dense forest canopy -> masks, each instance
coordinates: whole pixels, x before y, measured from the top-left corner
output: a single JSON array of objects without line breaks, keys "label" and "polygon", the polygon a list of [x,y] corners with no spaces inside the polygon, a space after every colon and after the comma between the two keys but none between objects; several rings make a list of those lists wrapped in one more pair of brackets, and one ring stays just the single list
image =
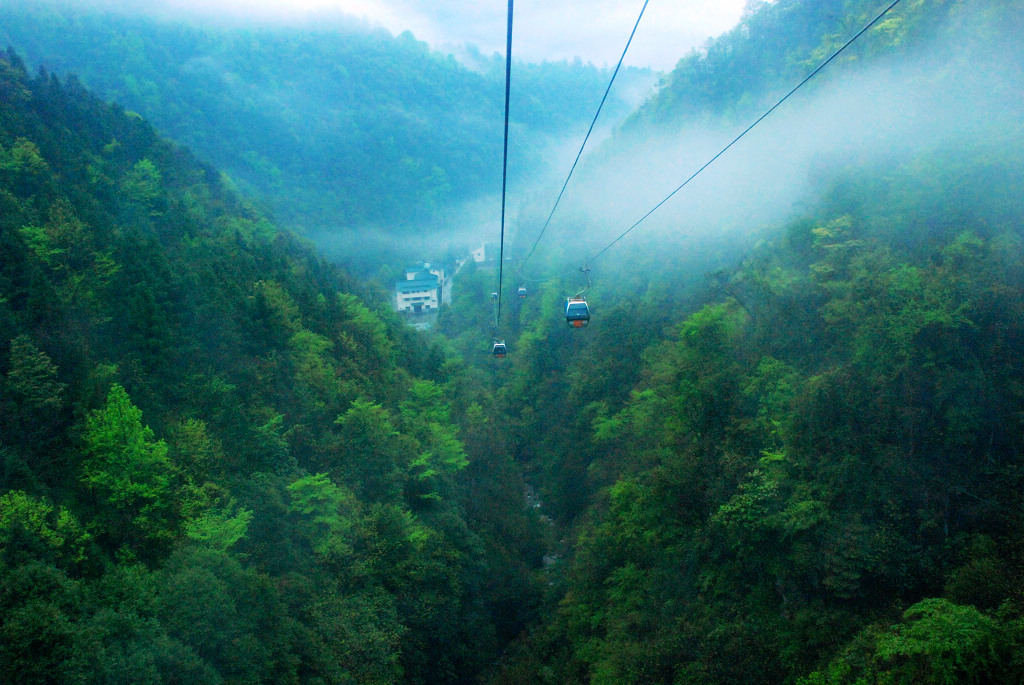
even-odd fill
[{"label": "dense forest canopy", "polygon": [[[570,531],[557,565],[560,591],[496,682],[682,683],[735,682],[870,683],[1018,682],[1022,633],[1020,460],[1021,242],[1024,106],[1012,94],[1024,87],[1021,8],[1010,3],[916,3],[884,22],[755,141],[774,150],[812,140],[798,158],[814,176],[789,218],[730,212],[711,235],[693,235],[689,204],[594,265],[593,320],[583,336],[554,326],[566,297],[583,283],[571,268],[606,243],[586,240],[610,209],[600,206],[583,220],[573,217],[538,272],[569,274],[532,287],[530,300],[514,304],[499,392],[516,454],[552,515]],[[847,37],[835,26],[859,28],[880,8],[863,3],[777,3],[750,16],[736,31],[683,61],[659,92],[609,146],[641,146],[655,124],[661,146],[672,132],[743,128]],[[784,12],[788,30],[809,35],[777,52],[786,74],[764,75],[740,64],[756,53],[774,68],[754,27]],[[732,74],[739,88],[719,103],[680,87],[689,104],[662,105],[677,83],[706,74]],[[446,314],[449,334],[469,345],[487,333],[457,338],[474,320],[458,303]],[[813,19],[817,11],[839,20],[824,37]],[[820,145],[833,119],[848,138]],[[481,305],[492,283],[486,275],[475,287]],[[627,155],[610,149],[605,154],[620,170]],[[792,179],[776,179],[775,192],[788,192]],[[585,253],[569,253],[567,234]],[[664,105],[663,121],[646,120]],[[849,136],[877,137],[861,146]]]},{"label": "dense forest canopy", "polygon": [[[328,262],[258,209],[283,199],[254,182],[240,195],[218,171],[158,134],[141,116],[89,93],[78,78],[27,69],[14,39],[0,66],[0,682],[391,683],[785,683],[797,685],[1016,683],[1024,680],[1024,265],[1024,8],[1012,1],[906,0],[807,90],[806,97],[747,143],[779,163],[763,192],[772,201],[738,203],[714,178],[593,264],[590,326],[573,331],[562,320],[566,297],[585,285],[576,269],[646,197],[631,197],[660,172],[649,150],[702,158],[721,132],[744,126],[882,8],[864,0],[753,2],[738,28],[681,60],[657,93],[591,158],[551,235],[531,262],[528,298],[507,297],[500,329],[510,356],[492,359],[494,267],[470,263],[461,270],[434,332],[415,331],[389,310],[384,295]],[[148,118],[191,121],[198,137],[215,134],[181,112],[191,96],[155,89]],[[551,207],[529,196],[518,211],[510,253],[520,257],[525,229]],[[751,159],[741,148],[718,175],[734,191]],[[399,44],[457,75],[410,37],[371,39]],[[89,84],[124,79],[129,70],[95,68]],[[432,132],[448,120],[427,108],[417,124]],[[227,34],[160,27],[218,44]],[[304,147],[285,135],[277,153],[301,156]],[[291,56],[274,35],[247,33]],[[302,177],[281,165],[282,188]],[[234,65],[272,71],[265,60]],[[359,182],[384,172],[366,166]]]},{"label": "dense forest canopy", "polygon": [[486,400],[464,376],[471,372],[388,314],[367,306],[354,282],[291,235],[280,231],[184,150],[160,138],[139,116],[100,102],[75,80],[28,76],[16,53],[0,58],[0,331],[0,682],[472,682],[530,617],[538,592],[530,573],[539,563],[541,529],[526,511],[509,461],[482,452],[488,429],[477,419]]}]

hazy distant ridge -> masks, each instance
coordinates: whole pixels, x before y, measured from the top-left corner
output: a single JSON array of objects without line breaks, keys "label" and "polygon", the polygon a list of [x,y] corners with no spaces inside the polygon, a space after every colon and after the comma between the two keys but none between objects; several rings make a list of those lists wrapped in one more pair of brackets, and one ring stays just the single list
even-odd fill
[{"label": "hazy distant ridge", "polygon": [[[194,26],[187,23],[71,7],[63,3],[37,3],[15,0],[0,5],[0,42],[17,50],[29,63],[62,74],[73,73],[102,96],[141,113],[161,130],[227,172],[240,185],[263,199],[284,222],[313,230],[359,227],[417,228],[454,204],[494,193],[500,186],[503,73],[502,59],[479,56],[481,72],[469,70],[452,58],[432,51],[407,33],[397,37],[351,23],[327,24],[315,30],[257,25]],[[590,65],[561,63],[517,67],[513,104],[514,150],[512,174],[534,174],[544,162],[541,152],[554,135],[585,126],[600,99],[608,74]],[[622,117],[629,109],[614,93],[607,114]],[[630,80],[651,78],[635,69],[619,76],[629,93]]]}]

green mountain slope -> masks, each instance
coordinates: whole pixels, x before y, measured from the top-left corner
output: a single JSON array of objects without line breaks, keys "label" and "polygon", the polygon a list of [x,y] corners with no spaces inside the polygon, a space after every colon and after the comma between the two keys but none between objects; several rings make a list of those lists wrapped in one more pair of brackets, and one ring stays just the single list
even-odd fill
[{"label": "green mountain slope", "polygon": [[[869,0],[825,0],[811,4],[801,0],[761,1],[748,3],[747,15],[734,29],[685,57],[663,81],[658,93],[640,108],[624,129],[642,132],[645,127],[677,127],[697,121],[720,117],[745,119],[762,112],[865,26],[888,4]],[[898,67],[898,60],[911,59],[920,48],[951,29],[950,21],[971,10],[966,3],[954,1],[928,2],[907,1],[896,8],[839,58],[837,66],[820,75],[818,82],[839,78],[843,65],[883,63]],[[994,16],[1009,8],[1004,2],[983,3]]]},{"label": "green mountain slope", "polygon": [[0,63],[0,682],[240,683],[245,682],[474,682],[530,617],[539,593],[533,571],[539,564],[541,530],[526,508],[510,457],[493,451],[481,405],[488,403],[463,364],[355,295],[352,280],[226,189],[217,172],[157,135],[141,117],[102,103],[74,80],[28,76],[16,54],[6,53]]},{"label": "green mountain slope", "polygon": [[[882,74],[933,105],[918,127],[897,127],[884,145],[836,146],[807,157],[814,188],[794,214],[770,230],[747,220],[762,239],[755,247],[727,234],[687,240],[633,235],[594,267],[590,327],[571,332],[561,320],[566,295],[579,290],[578,255],[559,245],[542,271],[557,275],[531,289],[529,300],[512,303],[504,334],[510,355],[497,373],[514,449],[565,538],[548,573],[557,589],[540,626],[524,638],[493,683],[1019,683],[1024,632],[1021,452],[1024,324],[1024,144],[1024,107],[1014,94],[1024,89],[1024,52],[1017,29],[1024,21],[1019,3],[911,3],[813,89],[815,114],[832,98],[849,106],[865,80]],[[803,76],[813,52],[864,26],[865,3],[779,2],[748,18],[747,27],[788,14],[786,27],[802,39],[766,44],[762,54],[738,32],[681,64],[666,88],[610,147],[643,141],[655,127],[677,129],[696,120],[733,127],[792,80],[772,73],[777,55],[802,55],[785,71]],[[447,318],[455,337],[473,320],[456,306]],[[795,141],[808,133],[783,117],[775,132]],[[974,93],[971,100],[959,102],[936,94]],[[681,212],[675,227],[683,234],[690,218]],[[810,118],[800,111],[791,119],[805,127]],[[831,5],[834,24],[817,14]]]},{"label": "green mountain slope", "polygon": [[[752,214],[744,234],[763,238],[753,246],[731,234],[687,235],[689,217],[668,215],[679,233],[623,241],[593,275],[591,326],[571,331],[561,319],[566,296],[581,289],[576,240],[546,244],[527,298],[508,298],[501,330],[511,354],[490,359],[495,269],[467,265],[438,324],[448,341],[413,334],[354,295],[352,283],[231,193],[215,172],[159,138],[138,116],[99,103],[75,81],[28,77],[13,54],[0,64],[0,680],[9,681],[277,682],[704,683],[1016,683],[1024,680],[1024,481],[1024,121],[1020,3],[905,2],[905,6],[813,89],[812,113],[882,72],[925,99],[923,129],[897,128],[877,146],[832,146],[804,158],[814,183],[799,208],[774,227]],[[699,119],[731,128],[867,20],[868,3],[779,1],[756,6],[742,29],[683,62],[663,91],[612,144],[622,146]]]}]

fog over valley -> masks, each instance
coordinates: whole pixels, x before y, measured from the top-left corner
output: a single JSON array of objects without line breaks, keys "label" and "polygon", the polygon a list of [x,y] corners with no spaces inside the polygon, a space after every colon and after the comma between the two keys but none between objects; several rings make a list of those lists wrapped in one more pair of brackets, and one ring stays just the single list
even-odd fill
[{"label": "fog over valley", "polygon": [[[1024,115],[1022,100],[1007,95],[1023,85],[1019,63],[1005,61],[1004,54],[1020,54],[1019,42],[988,46],[983,54],[968,61],[955,35],[937,38],[897,62],[861,68],[853,58],[839,61],[756,127],[625,238],[636,242],[638,250],[665,255],[665,246],[681,239],[710,236],[736,241],[740,250],[809,204],[830,183],[853,168],[886,175],[921,155],[998,147],[1014,139]],[[678,123],[661,127],[625,126],[614,139],[599,140],[587,150],[543,240],[558,252],[570,241],[579,266],[639,220],[731,142],[800,79],[793,79],[719,122],[691,121],[683,111]],[[575,140],[543,153],[545,174],[513,174],[528,181],[510,186],[513,258],[523,257],[539,234],[577,152],[582,130]],[[485,215],[456,222],[493,227],[494,200],[475,204]],[[511,153],[512,167],[519,160]]]}]

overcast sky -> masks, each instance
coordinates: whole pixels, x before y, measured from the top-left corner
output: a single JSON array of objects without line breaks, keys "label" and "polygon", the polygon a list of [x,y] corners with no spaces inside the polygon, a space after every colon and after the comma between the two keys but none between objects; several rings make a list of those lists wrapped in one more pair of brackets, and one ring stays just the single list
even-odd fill
[{"label": "overcast sky", "polygon": [[[505,49],[507,2],[500,0],[167,0],[170,5],[190,8],[200,6],[206,11],[219,6],[235,14],[255,15],[284,14],[330,8],[337,9],[381,25],[395,34],[408,30],[437,49],[459,52],[463,44],[474,44],[486,54]],[[599,66],[614,66],[620,56],[642,6],[642,0],[519,0],[515,3],[514,58],[532,62],[579,58]],[[669,70],[692,49],[732,28],[740,18],[746,0],[650,0],[627,59],[627,64]]]}]

